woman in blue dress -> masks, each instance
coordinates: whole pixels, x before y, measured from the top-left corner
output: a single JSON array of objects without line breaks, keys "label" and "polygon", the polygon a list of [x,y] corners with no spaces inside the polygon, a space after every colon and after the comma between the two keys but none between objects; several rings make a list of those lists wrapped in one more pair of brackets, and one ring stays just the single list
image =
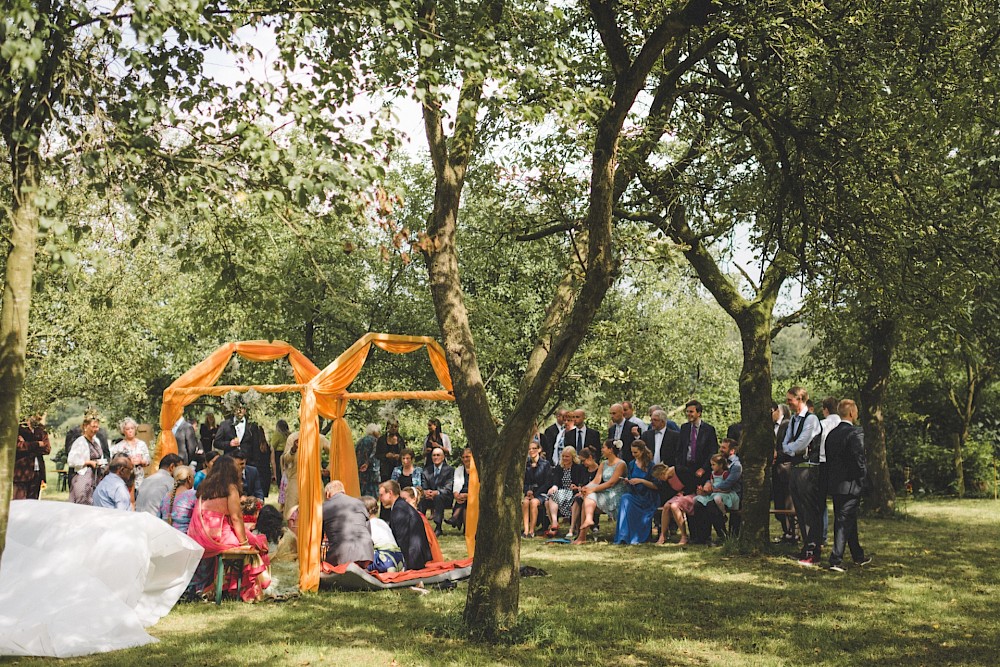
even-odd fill
[{"label": "woman in blue dress", "polygon": [[633,460],[628,464],[627,475],[627,492],[620,501],[615,540],[615,544],[643,544],[650,536],[653,516],[656,510],[659,498],[658,489],[652,474],[652,456],[646,444],[640,440],[635,440],[631,446]]}]

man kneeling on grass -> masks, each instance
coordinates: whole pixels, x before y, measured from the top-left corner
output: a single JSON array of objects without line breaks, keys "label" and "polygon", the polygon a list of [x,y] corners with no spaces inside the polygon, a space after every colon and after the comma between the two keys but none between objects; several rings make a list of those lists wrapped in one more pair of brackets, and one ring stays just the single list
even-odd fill
[{"label": "man kneeling on grass", "polygon": [[379,499],[383,506],[391,509],[389,525],[396,542],[403,553],[406,569],[423,569],[432,557],[431,550],[420,513],[400,497],[400,488],[397,482],[390,480],[379,485]]}]

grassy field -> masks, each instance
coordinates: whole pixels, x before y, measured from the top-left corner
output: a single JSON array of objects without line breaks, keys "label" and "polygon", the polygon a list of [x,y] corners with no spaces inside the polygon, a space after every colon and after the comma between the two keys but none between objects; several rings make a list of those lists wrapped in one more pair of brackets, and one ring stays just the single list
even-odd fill
[{"label": "grassy field", "polygon": [[[760,558],[728,557],[725,548],[589,545],[582,547],[549,545],[538,539],[522,543],[522,563],[545,569],[549,575],[521,580],[523,624],[509,646],[472,645],[459,638],[458,621],[467,586],[444,592],[321,593],[279,603],[181,604],[150,630],[161,642],[148,647],[59,662],[64,665],[301,665],[459,665],[702,665],[910,665],[996,665],[1000,631],[997,600],[1000,592],[995,546],[1000,542],[999,503],[992,501],[911,501],[902,519],[861,521],[861,543],[876,556],[871,566],[841,574],[799,567],[783,552]],[[461,557],[463,544],[453,532],[442,540],[446,556]],[[33,665],[42,660],[0,658],[0,664]]]}]

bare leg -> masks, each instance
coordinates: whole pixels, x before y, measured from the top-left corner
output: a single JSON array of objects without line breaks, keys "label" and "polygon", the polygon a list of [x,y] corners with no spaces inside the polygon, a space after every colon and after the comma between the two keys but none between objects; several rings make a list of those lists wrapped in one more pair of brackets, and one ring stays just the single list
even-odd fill
[{"label": "bare leg", "polygon": [[678,543],[681,544],[688,544],[688,536],[686,516],[682,510],[676,506],[671,506],[672,513],[675,521],[678,525],[681,537]]},{"label": "bare leg", "polygon": [[578,537],[573,544],[582,544],[586,543],[586,539],[590,528],[594,525],[594,514],[596,507],[596,502],[592,496],[588,496],[584,499],[583,508],[584,519],[580,527]]},{"label": "bare leg", "polygon": [[530,532],[529,527],[529,499],[526,497],[522,499],[521,507],[522,505],[522,513],[523,529],[522,534],[527,536]]},{"label": "bare leg", "polygon": [[671,515],[671,505],[663,505],[661,513],[660,533],[656,544],[665,544]]},{"label": "bare leg", "polygon": [[721,496],[715,496],[714,501],[720,511],[725,515],[726,509],[724,502]]},{"label": "bare leg", "polygon": [[569,536],[574,535],[577,533],[581,518],[582,507],[582,503],[573,502],[571,509],[571,523]]},{"label": "bare leg", "polygon": [[552,531],[553,529],[558,530],[558,504],[551,498],[546,501],[546,508],[550,521],[550,525],[549,530]]},{"label": "bare leg", "polygon": [[534,535],[538,520],[538,514],[540,502],[536,497],[529,500],[529,523],[530,529],[527,533],[531,536],[535,536]]}]

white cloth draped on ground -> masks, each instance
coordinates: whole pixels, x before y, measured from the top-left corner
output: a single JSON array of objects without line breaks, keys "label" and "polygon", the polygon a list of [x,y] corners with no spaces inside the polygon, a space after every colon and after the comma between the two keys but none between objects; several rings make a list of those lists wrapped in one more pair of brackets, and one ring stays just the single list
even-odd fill
[{"label": "white cloth draped on ground", "polygon": [[0,655],[67,657],[85,655],[148,644],[157,641],[144,630],[169,612],[189,584],[204,550],[193,540],[147,512],[127,512],[54,501],[20,500],[12,502],[5,549],[0,564]]}]

